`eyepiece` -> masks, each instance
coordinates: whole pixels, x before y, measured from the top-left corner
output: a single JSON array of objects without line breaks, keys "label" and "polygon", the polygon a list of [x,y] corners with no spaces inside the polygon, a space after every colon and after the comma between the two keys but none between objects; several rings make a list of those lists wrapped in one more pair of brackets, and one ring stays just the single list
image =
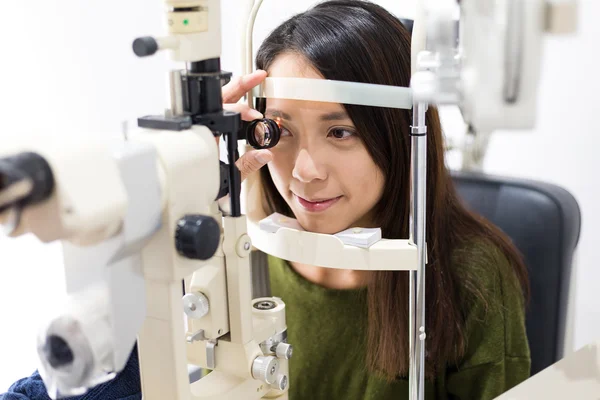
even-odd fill
[{"label": "eyepiece", "polygon": [[279,143],[281,131],[278,124],[273,120],[265,118],[256,120],[249,123],[246,130],[246,139],[249,144],[256,149],[261,149],[272,148]]}]

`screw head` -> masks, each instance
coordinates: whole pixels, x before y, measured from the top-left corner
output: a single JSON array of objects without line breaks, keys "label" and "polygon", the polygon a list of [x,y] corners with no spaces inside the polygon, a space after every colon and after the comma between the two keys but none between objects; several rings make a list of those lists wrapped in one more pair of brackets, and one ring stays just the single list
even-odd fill
[{"label": "screw head", "polygon": [[270,310],[275,308],[276,307],[276,303],[272,301],[268,300],[263,300],[265,301],[261,301],[254,304],[254,308],[258,309],[259,310]]}]

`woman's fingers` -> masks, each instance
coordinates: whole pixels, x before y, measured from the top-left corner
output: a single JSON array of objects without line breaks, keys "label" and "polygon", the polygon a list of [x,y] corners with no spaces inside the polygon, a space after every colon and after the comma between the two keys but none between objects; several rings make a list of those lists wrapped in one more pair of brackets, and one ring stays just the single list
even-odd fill
[{"label": "woman's fingers", "polygon": [[248,105],[239,103],[234,103],[232,104],[223,104],[223,108],[226,110],[240,113],[242,120],[247,121],[252,121],[256,119],[263,119],[263,114],[256,110],[249,107]]},{"label": "woman's fingers", "polygon": [[246,179],[249,175],[257,171],[273,159],[273,155],[270,150],[266,149],[261,150],[256,150],[250,151],[241,156],[236,162],[236,167],[240,170],[242,181]]},{"label": "woman's fingers", "polygon": [[[249,121],[263,118],[262,114],[245,104],[237,103],[245,94],[261,83],[265,79],[267,75],[266,71],[258,70],[251,74],[235,78],[222,88],[223,108],[227,110],[240,113],[242,120]],[[236,167],[240,170],[242,181],[246,179],[251,174],[257,171],[273,159],[272,153],[267,149],[250,151],[246,153],[236,161]]]},{"label": "woman's fingers", "polygon": [[263,81],[267,75],[266,71],[258,70],[250,74],[237,77],[232,80],[222,88],[222,93],[223,103],[236,103],[248,92]]}]

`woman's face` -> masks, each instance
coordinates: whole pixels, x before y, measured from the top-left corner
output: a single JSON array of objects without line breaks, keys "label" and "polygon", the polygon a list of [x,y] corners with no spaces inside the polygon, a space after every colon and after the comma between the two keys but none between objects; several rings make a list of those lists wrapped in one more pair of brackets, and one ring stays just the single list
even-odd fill
[{"label": "woman's face", "polygon": [[[272,150],[273,160],[267,165],[276,188],[289,206],[304,229],[318,233],[333,234],[351,227],[372,227],[371,211],[382,195],[384,183],[383,173],[374,163],[342,105],[334,103],[276,99],[268,99],[265,117],[279,121],[282,133],[280,141]],[[284,54],[277,57],[268,71],[269,77],[323,78],[303,57],[292,54]]]}]

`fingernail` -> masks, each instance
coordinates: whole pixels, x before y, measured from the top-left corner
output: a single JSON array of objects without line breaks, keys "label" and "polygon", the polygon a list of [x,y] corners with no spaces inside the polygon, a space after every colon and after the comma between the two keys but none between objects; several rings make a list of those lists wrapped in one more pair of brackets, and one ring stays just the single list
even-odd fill
[{"label": "fingernail", "polygon": [[256,155],[256,160],[261,164],[266,164],[271,161],[271,158],[270,153],[268,153],[258,152]]},{"label": "fingernail", "polygon": [[261,119],[263,118],[263,114],[258,111],[254,109],[251,109],[250,113],[250,117],[254,119]]}]

